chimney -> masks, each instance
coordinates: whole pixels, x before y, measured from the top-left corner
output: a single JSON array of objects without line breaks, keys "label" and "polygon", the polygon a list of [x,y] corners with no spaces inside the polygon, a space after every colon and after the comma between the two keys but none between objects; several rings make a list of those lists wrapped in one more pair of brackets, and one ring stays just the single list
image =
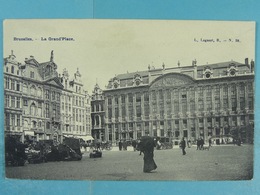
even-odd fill
[{"label": "chimney", "polygon": [[248,62],[248,58],[245,58],[245,65],[249,65]]},{"label": "chimney", "polygon": [[253,74],[254,70],[254,62],[255,61],[251,60],[251,71]]}]

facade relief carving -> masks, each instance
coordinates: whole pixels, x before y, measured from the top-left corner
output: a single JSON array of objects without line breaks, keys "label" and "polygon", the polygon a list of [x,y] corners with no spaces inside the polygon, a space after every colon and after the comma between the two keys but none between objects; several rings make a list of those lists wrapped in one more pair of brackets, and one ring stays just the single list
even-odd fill
[{"label": "facade relief carving", "polygon": [[188,85],[193,83],[193,81],[192,79],[182,75],[174,74],[170,74],[172,75],[166,75],[161,78],[160,78],[155,81],[152,84],[150,88],[157,88],[168,87],[181,86]]}]

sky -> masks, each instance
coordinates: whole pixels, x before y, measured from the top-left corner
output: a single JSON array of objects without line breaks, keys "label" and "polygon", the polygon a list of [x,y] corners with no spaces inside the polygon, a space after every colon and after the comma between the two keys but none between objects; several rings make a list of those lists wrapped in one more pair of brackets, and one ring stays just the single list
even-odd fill
[{"label": "sky", "polygon": [[[18,20],[4,20],[4,57],[9,57],[12,49],[16,57],[17,61],[23,63],[25,58],[32,56],[40,63],[49,61],[51,52],[53,49],[54,57],[54,61],[58,67],[58,72],[62,75],[62,70],[66,68],[69,72],[71,79],[78,68],[82,76],[84,88],[91,94],[97,82],[103,90],[110,79],[117,75],[132,72],[148,70],[148,65],[161,68],[164,63],[166,68],[172,67],[176,67],[179,61],[181,66],[190,66],[195,58],[198,65],[209,64],[233,60],[244,64],[245,58],[255,60],[255,22],[245,21],[206,21],[164,20],[142,20],[76,19],[73,20],[63,19],[58,20],[20,19]],[[63,37],[72,38],[69,41],[61,40],[54,41],[53,38],[58,38]]]}]

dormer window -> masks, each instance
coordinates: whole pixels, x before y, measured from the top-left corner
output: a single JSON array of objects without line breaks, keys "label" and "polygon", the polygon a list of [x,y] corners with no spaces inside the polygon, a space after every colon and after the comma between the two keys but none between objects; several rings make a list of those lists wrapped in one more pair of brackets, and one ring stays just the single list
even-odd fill
[{"label": "dormer window", "polygon": [[135,86],[139,86],[142,82],[142,79],[140,75],[138,74],[137,73],[134,77],[133,82]]},{"label": "dormer window", "polygon": [[116,77],[114,77],[113,82],[113,88],[118,88],[120,85],[120,80]]},{"label": "dormer window", "polygon": [[209,67],[208,67],[206,68],[205,68],[203,73],[203,77],[207,79],[211,78],[213,75],[213,73]]},{"label": "dormer window", "polygon": [[11,69],[11,73],[14,74],[14,66],[12,66]]},{"label": "dormer window", "polygon": [[236,64],[230,64],[230,65],[227,71],[228,72],[228,76],[236,76],[236,75],[238,71],[235,65]]}]

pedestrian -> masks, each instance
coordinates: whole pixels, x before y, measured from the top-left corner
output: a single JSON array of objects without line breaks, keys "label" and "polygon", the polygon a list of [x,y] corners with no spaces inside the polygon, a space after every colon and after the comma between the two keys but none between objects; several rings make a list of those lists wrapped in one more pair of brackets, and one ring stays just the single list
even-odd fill
[{"label": "pedestrian", "polygon": [[119,144],[119,151],[123,150],[122,149],[122,143],[120,139]]},{"label": "pedestrian", "polygon": [[136,151],[136,147],[137,145],[136,140],[133,140],[132,142],[133,150]]},{"label": "pedestrian", "polygon": [[209,147],[212,147],[212,141],[210,137],[209,140]]},{"label": "pedestrian", "polygon": [[161,148],[161,143],[159,138],[158,138],[156,146],[157,150],[160,150]]},{"label": "pedestrian", "polygon": [[180,143],[181,147],[183,156],[184,155],[186,155],[186,150],[185,152],[186,145],[186,141],[185,143],[184,136],[181,141],[181,145]]},{"label": "pedestrian", "polygon": [[143,142],[142,142],[139,140],[138,139],[137,147],[140,152],[139,155],[141,155],[143,151]]},{"label": "pedestrian", "polygon": [[143,142],[143,151],[144,155],[143,159],[144,161],[143,172],[148,173],[157,168],[157,166],[154,160],[154,147],[156,147],[156,143],[153,139],[152,137],[146,136],[145,135]]},{"label": "pedestrian", "polygon": [[197,141],[197,150],[200,150],[200,138],[198,138]]},{"label": "pedestrian", "polygon": [[204,145],[205,143],[203,137],[201,140],[200,147],[203,151],[204,149]]},{"label": "pedestrian", "polygon": [[126,150],[127,150],[127,141],[125,139],[123,142],[123,149]]},{"label": "pedestrian", "polygon": [[188,143],[188,148],[192,147],[191,146],[191,140],[189,138]]}]

